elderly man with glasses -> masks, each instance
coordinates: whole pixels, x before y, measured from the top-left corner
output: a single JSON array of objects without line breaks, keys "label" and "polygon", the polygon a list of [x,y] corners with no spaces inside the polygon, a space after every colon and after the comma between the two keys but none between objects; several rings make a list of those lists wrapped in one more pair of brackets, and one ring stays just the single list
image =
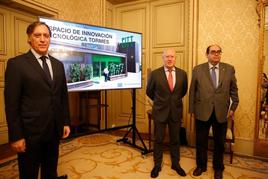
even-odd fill
[{"label": "elderly man with glasses", "polygon": [[238,93],[234,67],[226,63],[220,62],[221,58],[222,50],[220,46],[215,44],[207,47],[206,55],[208,62],[198,65],[193,70],[189,98],[189,112],[195,118],[196,126],[196,163],[197,167],[192,174],[195,176],[199,176],[207,170],[207,155],[209,128],[212,126],[214,141],[213,166],[215,179],[222,179],[224,167],[223,161],[224,145],[227,128],[227,118],[233,116],[239,102]]}]

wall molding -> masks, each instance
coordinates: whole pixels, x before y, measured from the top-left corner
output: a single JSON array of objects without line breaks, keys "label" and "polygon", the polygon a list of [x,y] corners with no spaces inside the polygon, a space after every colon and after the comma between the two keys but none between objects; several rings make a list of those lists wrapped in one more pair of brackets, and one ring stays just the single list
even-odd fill
[{"label": "wall molding", "polygon": [[39,16],[56,17],[59,15],[58,9],[56,9],[47,5],[41,3],[35,0],[2,0],[0,3],[1,4],[7,5],[7,7],[13,8],[19,10],[33,14]]}]

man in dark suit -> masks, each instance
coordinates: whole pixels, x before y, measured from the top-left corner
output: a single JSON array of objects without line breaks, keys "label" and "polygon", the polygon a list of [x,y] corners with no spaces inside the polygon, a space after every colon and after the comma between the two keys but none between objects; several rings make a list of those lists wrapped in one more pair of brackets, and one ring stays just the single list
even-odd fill
[{"label": "man in dark suit", "polygon": [[180,144],[180,131],[183,108],[182,98],[184,97],[187,91],[187,77],[186,72],[179,68],[175,67],[175,51],[172,49],[164,50],[162,57],[165,65],[153,71],[152,72],[148,80],[146,92],[147,96],[153,101],[152,116],[154,120],[155,133],[154,148],[153,152],[154,160],[154,167],[151,173],[151,178],[156,178],[161,170],[161,167],[163,155],[163,144],[165,133],[166,125],[168,125],[169,132],[170,146],[170,150],[172,166],[171,168],[175,170],[178,174],[182,176],[186,176],[186,174],[179,164],[180,158],[179,150]]},{"label": "man in dark suit", "polygon": [[28,52],[8,60],[5,75],[5,91],[4,89],[6,117],[8,126],[9,137],[9,141],[12,149],[18,153],[18,162],[20,179],[38,179],[39,166],[41,169],[41,179],[53,179],[57,178],[57,167],[60,137],[67,138],[70,132],[70,126],[68,96],[64,68],[62,63],[48,54],[48,50],[50,43],[51,32],[49,28],[45,23],[37,21],[29,25],[27,29],[28,41],[31,47]]},{"label": "man in dark suit", "polygon": [[227,118],[233,116],[239,102],[238,93],[234,67],[228,64],[220,62],[222,50],[219,45],[210,45],[205,52],[208,59],[208,62],[196,66],[193,70],[189,98],[189,112],[194,116],[196,123],[196,163],[197,167],[192,174],[197,177],[207,170],[207,157],[208,137],[210,126],[212,125],[214,141],[213,166],[215,179],[221,179],[223,174],[224,167],[223,160],[224,146],[227,128]]}]

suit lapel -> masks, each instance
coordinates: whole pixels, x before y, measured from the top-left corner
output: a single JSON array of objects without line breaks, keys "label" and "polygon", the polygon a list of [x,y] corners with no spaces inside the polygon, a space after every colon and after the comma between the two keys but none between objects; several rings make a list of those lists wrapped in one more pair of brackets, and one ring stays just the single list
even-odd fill
[{"label": "suit lapel", "polygon": [[58,77],[57,72],[58,72],[61,70],[56,68],[58,68],[57,62],[56,64],[56,59],[51,56],[49,56],[50,60],[51,60],[51,64],[53,73],[53,77],[52,84],[54,88],[56,84],[55,82],[56,82]]},{"label": "suit lapel", "polygon": [[224,79],[226,70],[224,64],[220,63],[219,64],[219,81],[218,88],[221,87],[223,80]]},{"label": "suit lapel", "polygon": [[160,70],[161,77],[160,75],[161,79],[159,80],[164,82],[166,87],[168,91],[170,91],[168,81],[166,75],[165,69],[163,66]]},{"label": "suit lapel", "polygon": [[178,87],[179,83],[180,85],[179,80],[181,79],[180,76],[178,68],[175,67],[176,83],[175,81],[174,91],[173,89],[174,92]]},{"label": "suit lapel", "polygon": [[51,85],[51,84],[48,80],[42,68],[39,63],[35,57],[32,53],[33,52],[29,51],[28,52],[26,55],[27,62],[33,67],[42,78],[50,87]]}]

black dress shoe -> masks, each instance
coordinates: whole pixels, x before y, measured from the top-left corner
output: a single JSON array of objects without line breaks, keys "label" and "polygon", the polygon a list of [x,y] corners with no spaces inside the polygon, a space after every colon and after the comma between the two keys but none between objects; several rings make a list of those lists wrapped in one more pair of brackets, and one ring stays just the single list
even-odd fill
[{"label": "black dress shoe", "polygon": [[159,167],[155,166],[152,170],[151,172],[151,176],[152,178],[156,178],[158,176],[160,171],[161,171],[161,167]]},{"label": "black dress shoe", "polygon": [[172,166],[171,168],[177,172],[180,176],[186,176],[186,174],[184,170],[179,166]]},{"label": "black dress shoe", "polygon": [[214,174],[214,178],[217,179],[222,179],[223,177],[223,171],[219,170],[215,170]]},{"label": "black dress shoe", "polygon": [[58,176],[57,179],[67,179],[69,177],[66,175],[61,175],[63,176]]},{"label": "black dress shoe", "polygon": [[200,176],[204,171],[205,173],[206,169],[203,169],[199,167],[197,167],[193,172],[194,177],[195,176]]}]

